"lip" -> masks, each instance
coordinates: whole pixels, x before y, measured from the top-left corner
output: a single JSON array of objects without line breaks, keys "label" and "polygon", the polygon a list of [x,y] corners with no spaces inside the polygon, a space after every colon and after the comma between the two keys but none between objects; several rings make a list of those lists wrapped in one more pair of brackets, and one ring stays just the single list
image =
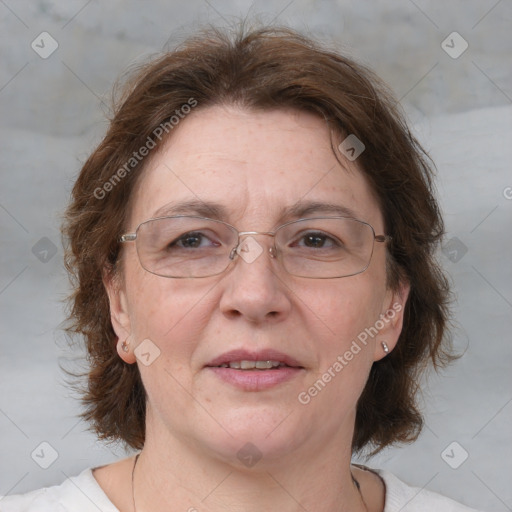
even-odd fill
[{"label": "lip", "polygon": [[[243,349],[238,349],[227,352],[215,358],[205,366],[205,370],[211,371],[214,375],[229,384],[243,391],[261,391],[272,388],[288,381],[304,371],[304,367],[301,366],[297,360],[281,352],[271,349],[254,352]],[[244,370],[221,367],[218,366],[233,361],[242,361],[240,360],[257,361],[266,361],[271,360],[281,362],[288,366],[279,367],[271,370]]]},{"label": "lip", "polygon": [[278,361],[292,368],[303,368],[298,361],[284,353],[272,349],[268,349],[256,351],[251,351],[244,349],[236,349],[227,352],[215,358],[205,365],[208,367],[217,367],[223,364],[228,363],[231,361],[240,361],[244,360],[253,361]]}]

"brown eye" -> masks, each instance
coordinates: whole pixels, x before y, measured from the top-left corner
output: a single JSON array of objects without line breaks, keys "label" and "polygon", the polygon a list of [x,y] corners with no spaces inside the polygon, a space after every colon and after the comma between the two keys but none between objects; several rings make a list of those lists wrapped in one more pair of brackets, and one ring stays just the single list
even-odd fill
[{"label": "brown eye", "polygon": [[327,237],[323,235],[315,234],[310,234],[303,237],[304,243],[305,246],[309,247],[318,248],[322,248],[326,242],[327,241]]},{"label": "brown eye", "polygon": [[295,246],[309,248],[318,249],[322,249],[337,248],[343,245],[333,237],[321,232],[308,232],[301,235],[293,245]]},{"label": "brown eye", "polygon": [[203,236],[200,234],[188,234],[185,236],[180,238],[176,243],[176,244],[186,248],[196,248],[200,246],[203,239]]}]

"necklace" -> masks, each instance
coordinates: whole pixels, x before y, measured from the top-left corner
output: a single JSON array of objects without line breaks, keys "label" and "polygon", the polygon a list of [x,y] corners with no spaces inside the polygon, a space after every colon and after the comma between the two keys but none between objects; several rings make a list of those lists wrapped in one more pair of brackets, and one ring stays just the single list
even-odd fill
[{"label": "necklace", "polygon": [[365,510],[367,512],[368,512],[368,509],[365,501],[362,494],[360,485],[358,481],[351,472],[351,474],[352,480],[355,486],[358,491]]},{"label": "necklace", "polygon": [[[133,512],[136,512],[135,500],[134,483],[134,479],[135,469],[140,453],[138,453],[135,458],[132,470],[131,480],[132,490],[132,496]],[[358,481],[351,472],[351,477],[354,484],[359,493],[362,502],[364,506],[366,512],[368,512],[368,509],[366,503],[363,498],[359,482]]]},{"label": "necklace", "polygon": [[134,478],[135,468],[140,454],[141,453],[137,454],[135,458],[134,463],[132,470],[131,482],[132,488],[132,498],[133,508],[133,512],[136,512],[135,500],[134,483]]}]

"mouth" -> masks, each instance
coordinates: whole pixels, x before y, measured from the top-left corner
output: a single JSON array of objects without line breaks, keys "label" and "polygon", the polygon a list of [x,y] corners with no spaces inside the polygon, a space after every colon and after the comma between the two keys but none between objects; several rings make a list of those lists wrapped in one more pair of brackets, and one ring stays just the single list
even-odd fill
[{"label": "mouth", "polygon": [[286,354],[273,350],[266,350],[255,352],[241,349],[228,352],[210,361],[205,367],[223,381],[244,391],[261,391],[276,386],[289,380],[298,375],[304,368],[297,360]]},{"label": "mouth", "polygon": [[243,360],[239,361],[231,361],[224,363],[216,367],[223,368],[228,368],[240,370],[265,370],[276,369],[282,367],[289,367],[284,363],[279,361],[269,360],[260,360],[256,361],[248,360]]},{"label": "mouth", "polygon": [[274,370],[285,367],[302,369],[302,367],[297,360],[286,354],[275,350],[262,350],[255,352],[243,349],[238,349],[227,352],[215,358],[206,365],[208,367],[227,368],[239,370],[255,371],[262,370]]}]

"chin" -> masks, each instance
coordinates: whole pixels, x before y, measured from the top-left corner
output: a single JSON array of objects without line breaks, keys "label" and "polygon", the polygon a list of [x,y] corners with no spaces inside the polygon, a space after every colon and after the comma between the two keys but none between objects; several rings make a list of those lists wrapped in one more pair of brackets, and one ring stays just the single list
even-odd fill
[{"label": "chin", "polygon": [[214,432],[203,433],[203,444],[207,450],[226,463],[250,469],[254,467],[260,469],[278,463],[304,445],[308,435],[305,425],[311,424],[301,419],[295,411],[280,407],[267,407],[250,408],[246,407],[234,408],[226,415],[222,415],[222,424],[229,434],[219,426]]}]

